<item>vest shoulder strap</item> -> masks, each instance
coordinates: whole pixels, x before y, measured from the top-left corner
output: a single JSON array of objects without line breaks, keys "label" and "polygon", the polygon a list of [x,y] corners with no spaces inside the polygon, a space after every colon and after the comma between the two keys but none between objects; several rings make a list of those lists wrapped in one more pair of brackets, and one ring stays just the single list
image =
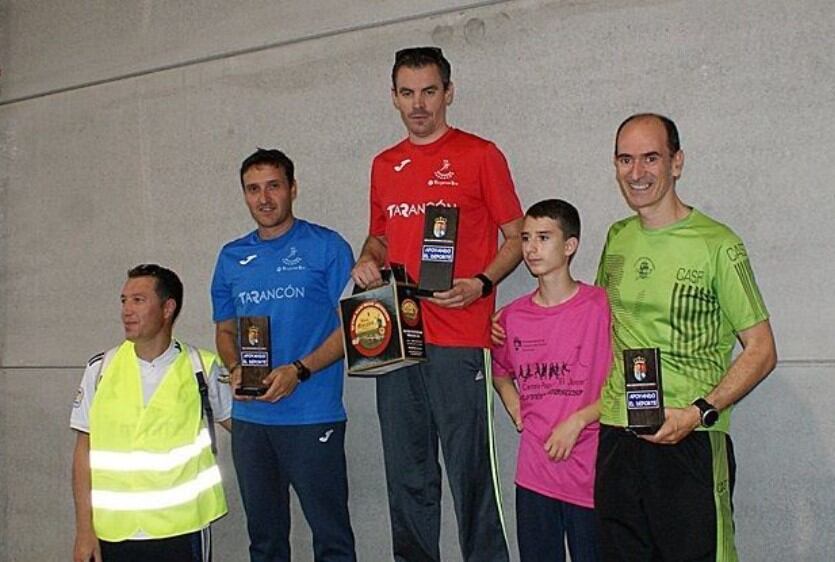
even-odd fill
[{"label": "vest shoulder strap", "polygon": [[95,389],[97,389],[103,375],[106,371],[107,367],[112,361],[120,346],[115,347],[110,349],[102,354],[103,356],[100,363],[98,373],[96,378]]},{"label": "vest shoulder strap", "polygon": [[208,386],[206,382],[205,367],[199,352],[195,347],[189,344],[184,344],[189,355],[200,395],[202,408],[207,424],[211,441],[211,446],[213,454],[217,455],[216,437],[213,410],[209,399],[208,390]]}]

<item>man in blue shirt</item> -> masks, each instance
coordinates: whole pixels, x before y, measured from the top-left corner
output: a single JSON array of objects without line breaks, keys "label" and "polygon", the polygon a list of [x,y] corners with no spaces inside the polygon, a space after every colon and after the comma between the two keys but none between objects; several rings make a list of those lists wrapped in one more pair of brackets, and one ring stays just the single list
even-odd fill
[{"label": "man in blue shirt", "polygon": [[338,301],[350,277],[354,259],[349,245],[336,231],[293,217],[292,205],[298,191],[292,162],[282,151],[260,149],[243,161],[240,174],[244,200],[258,228],[223,247],[218,258],[211,287],[217,351],[230,372],[233,390],[240,385],[241,374],[237,317],[246,316],[269,316],[272,370],[263,380],[268,390],[257,398],[238,396],[233,406],[232,452],[247,520],[252,562],[290,561],[289,531],[290,527],[289,486],[294,488],[313,534],[315,561],[355,561],[356,555],[347,507],[348,494],[344,445],[346,414],[342,401],[343,379],[343,348],[337,311]]}]

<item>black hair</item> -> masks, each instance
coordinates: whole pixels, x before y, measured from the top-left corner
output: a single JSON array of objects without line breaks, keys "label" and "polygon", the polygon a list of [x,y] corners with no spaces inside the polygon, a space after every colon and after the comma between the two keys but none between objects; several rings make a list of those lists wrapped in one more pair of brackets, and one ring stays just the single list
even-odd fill
[{"label": "black hair", "polygon": [[551,218],[557,222],[564,234],[566,239],[573,237],[579,240],[581,227],[579,212],[572,204],[560,199],[546,199],[533,204],[527,211],[524,216],[534,218]]},{"label": "black hair", "polygon": [[436,65],[439,71],[444,89],[447,90],[451,81],[451,66],[448,60],[444,56],[441,48],[435,47],[427,46],[425,47],[414,47],[402,49],[396,52],[395,57],[395,61],[392,70],[392,87],[396,89],[396,77],[398,70],[402,67],[415,68],[421,68],[430,65]]},{"label": "black hair", "polygon": [[247,170],[254,166],[260,166],[269,165],[282,170],[284,173],[289,185],[292,186],[294,182],[294,174],[295,168],[291,159],[284,153],[277,149],[264,149],[259,147],[255,152],[243,160],[240,170],[240,178],[242,189],[244,186],[243,177]]},{"label": "black hair", "polygon": [[159,298],[163,302],[170,298],[175,301],[176,307],[172,319],[172,325],[178,316],[182,307],[183,299],[183,285],[179,277],[171,270],[155,264],[141,264],[131,268],[128,272],[128,278],[151,277],[156,280],[155,291]]}]

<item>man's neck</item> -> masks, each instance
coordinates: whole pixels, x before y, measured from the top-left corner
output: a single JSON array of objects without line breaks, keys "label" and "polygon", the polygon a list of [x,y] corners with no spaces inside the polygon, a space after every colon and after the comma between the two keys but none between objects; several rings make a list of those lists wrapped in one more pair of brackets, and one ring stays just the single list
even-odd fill
[{"label": "man's neck", "polygon": [[539,287],[533,298],[534,302],[540,306],[549,307],[561,304],[569,300],[576,294],[579,289],[579,283],[571,277],[568,267],[559,270],[539,277],[538,282]]},{"label": "man's neck", "polygon": [[414,135],[410,132],[408,138],[412,144],[422,146],[431,144],[443,137],[450,129],[448,124],[445,123],[430,135],[425,137],[419,137]]},{"label": "man's neck", "polygon": [[295,218],[291,216],[284,222],[274,227],[258,227],[258,235],[261,240],[270,240],[278,238],[290,230],[295,222]]},{"label": "man's neck", "polygon": [[668,203],[651,208],[639,209],[637,213],[642,225],[645,229],[654,230],[663,228],[679,222],[688,216],[693,208],[685,205],[677,196]]},{"label": "man's neck", "polygon": [[137,356],[144,361],[151,362],[161,356],[169,347],[172,341],[171,332],[163,330],[159,335],[151,339],[139,342],[134,342],[134,350]]}]

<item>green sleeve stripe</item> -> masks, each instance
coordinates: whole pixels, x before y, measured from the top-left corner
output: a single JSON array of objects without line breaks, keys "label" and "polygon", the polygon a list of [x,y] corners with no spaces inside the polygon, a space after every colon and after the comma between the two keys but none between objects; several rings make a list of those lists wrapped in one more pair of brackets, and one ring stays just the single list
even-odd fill
[{"label": "green sleeve stripe", "polygon": [[734,265],[737,274],[748,299],[749,305],[757,318],[765,318],[767,314],[761,295],[754,279],[754,275],[749,260],[746,259]]}]

